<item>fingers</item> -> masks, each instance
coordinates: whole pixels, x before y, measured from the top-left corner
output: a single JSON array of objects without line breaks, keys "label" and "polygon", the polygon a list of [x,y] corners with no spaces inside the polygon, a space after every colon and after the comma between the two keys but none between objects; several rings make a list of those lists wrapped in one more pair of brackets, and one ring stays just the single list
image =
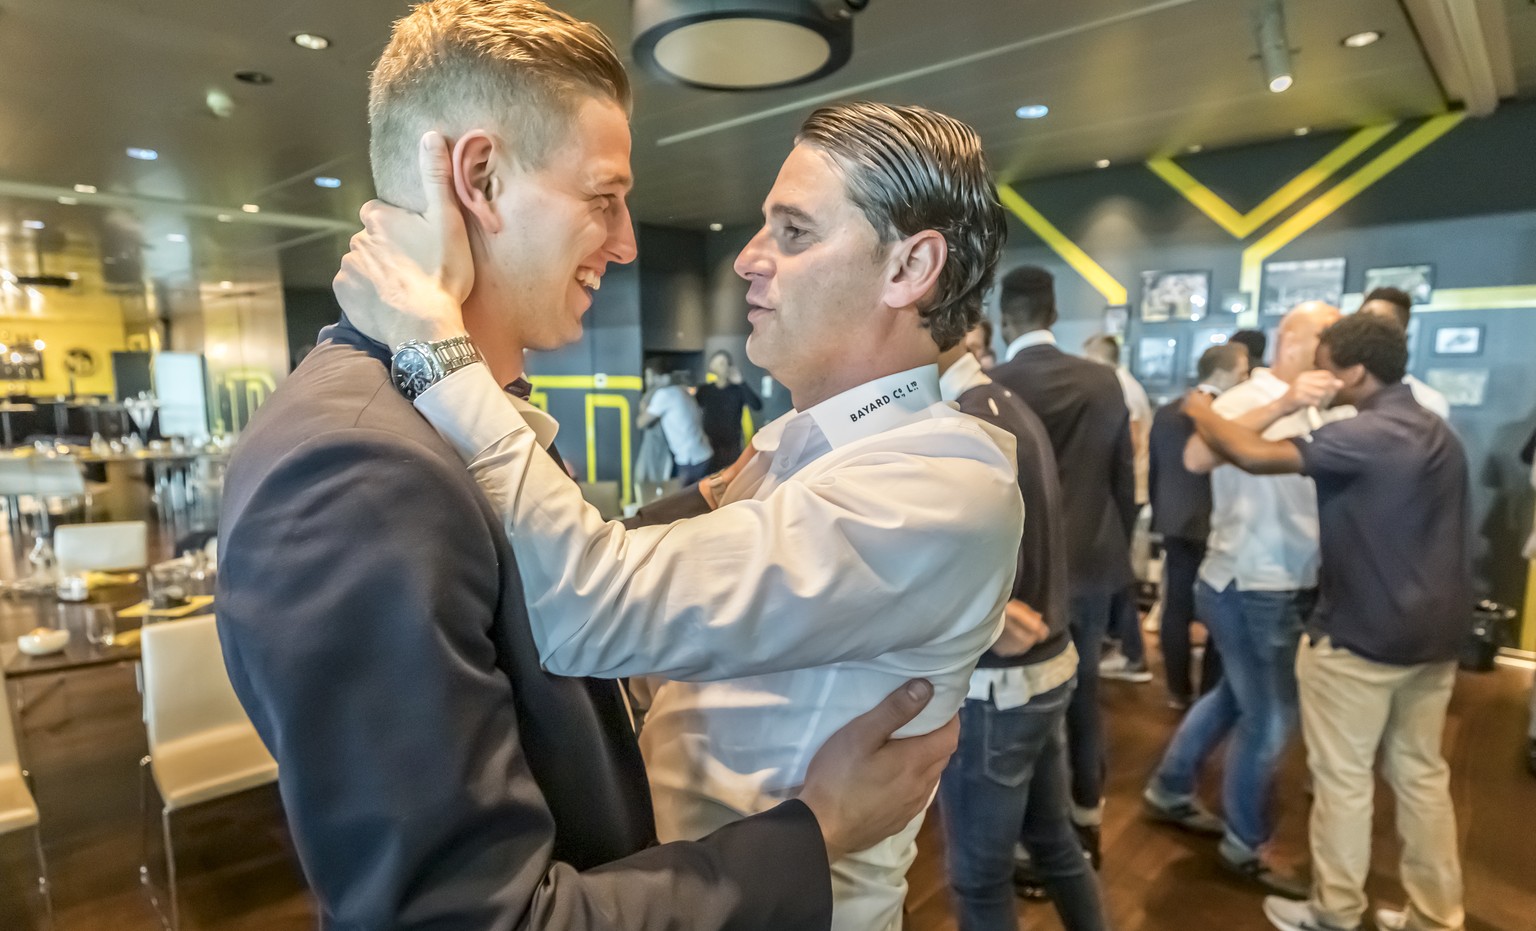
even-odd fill
[{"label": "fingers", "polygon": [[894,732],[912,721],[927,705],[933,696],[933,687],[926,679],[913,679],[891,693],[874,708],[850,722],[845,728],[851,733],[857,735],[859,742],[869,749],[877,748],[889,740]]},{"label": "fingers", "polygon": [[450,150],[446,139],[437,131],[427,131],[420,140],[419,165],[421,180],[426,199],[425,217],[432,219],[442,216],[447,210],[456,208]]}]

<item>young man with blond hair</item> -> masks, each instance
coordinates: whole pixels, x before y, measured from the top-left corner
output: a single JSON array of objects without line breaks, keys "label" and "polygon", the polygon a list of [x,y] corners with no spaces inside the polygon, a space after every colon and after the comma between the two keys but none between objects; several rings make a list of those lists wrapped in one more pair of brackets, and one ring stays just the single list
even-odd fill
[{"label": "young man with blond hair", "polygon": [[[761,929],[825,929],[832,913],[828,863],[904,829],[925,806],[955,741],[954,726],[929,718],[933,734],[891,741],[925,706],[933,688],[904,678],[870,700],[810,757],[801,785],[761,811],[691,842],[658,846],[643,767],[623,695],[612,681],[571,677],[625,663],[640,672],[674,671],[642,651],[591,644],[558,653],[535,606],[581,581],[549,582],[526,548],[513,548],[500,516],[445,439],[402,397],[472,360],[490,383],[493,403],[549,442],[554,424],[517,397],[524,349],[552,349],[578,338],[590,294],[609,263],[632,261],[636,250],[624,199],[629,186],[628,83],[612,45],[597,29],[532,2],[432,0],[401,19],[374,75],[372,157],[380,196],[428,213],[448,189],[465,222],[461,339],[392,354],[343,319],[254,417],[230,465],[221,533],[219,631],[234,688],[279,765],[284,808],[324,926],[342,929]],[[686,651],[700,676],[729,677],[745,668],[733,633],[703,624],[684,639],[661,627],[639,637]],[[416,167],[424,132],[438,157],[424,182]],[[532,449],[562,490],[577,491],[543,449]],[[589,620],[582,605],[564,605],[559,620],[580,629]],[[757,654],[752,669],[774,668],[772,655]]]}]

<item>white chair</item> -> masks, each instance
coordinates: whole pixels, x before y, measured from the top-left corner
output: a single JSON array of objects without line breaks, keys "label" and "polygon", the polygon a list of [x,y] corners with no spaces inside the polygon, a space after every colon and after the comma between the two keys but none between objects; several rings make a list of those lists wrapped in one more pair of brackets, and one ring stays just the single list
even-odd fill
[{"label": "white chair", "polygon": [[28,774],[21,766],[4,675],[0,672],[0,835],[28,829],[33,831],[34,848],[38,866],[38,889],[44,902],[48,926],[52,924],[53,912],[51,894],[41,836],[39,813],[28,783]]},{"label": "white chair", "polygon": [[148,566],[147,523],[140,521],[62,525],[55,530],[53,545],[58,572],[62,575],[76,574],[94,570],[120,570],[141,569]]},{"label": "white chair", "polygon": [[[152,777],[162,801],[161,815],[172,931],[179,929],[176,867],[171,826],[171,813],[276,781],[278,768],[239,703],[226,672],[213,615],[151,624],[144,626],[141,643],[144,709],[150,754],[141,761],[141,771]],[[148,781],[145,777],[142,798],[145,809],[145,862],[141,867],[141,881],[150,888],[147,833]]]}]

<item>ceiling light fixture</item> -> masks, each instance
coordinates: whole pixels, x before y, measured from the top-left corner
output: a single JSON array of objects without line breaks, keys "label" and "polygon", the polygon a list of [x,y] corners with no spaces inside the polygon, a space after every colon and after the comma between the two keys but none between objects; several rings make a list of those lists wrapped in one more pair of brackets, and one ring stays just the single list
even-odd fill
[{"label": "ceiling light fixture", "polygon": [[253,214],[259,213],[261,209],[259,205],[247,203],[242,206],[242,211],[246,213]]},{"label": "ceiling light fixture", "polygon": [[1049,114],[1050,110],[1048,106],[1043,104],[1032,104],[1019,107],[1015,112],[1016,118],[1030,120],[1043,118]]},{"label": "ceiling light fixture", "polygon": [[1302,126],[1303,127],[1298,127],[1293,131],[1294,135],[1299,137],[1308,135],[1311,132],[1310,127]]},{"label": "ceiling light fixture", "polygon": [[88,194],[97,194],[97,189],[95,186],[86,184],[76,184],[72,187],[77,193]]},{"label": "ceiling light fixture", "polygon": [[1281,93],[1289,89],[1293,83],[1290,46],[1287,37],[1281,0],[1259,0],[1255,7],[1255,31],[1259,55],[1268,89],[1273,93]]},{"label": "ceiling light fixture", "polygon": [[324,188],[333,189],[338,188],[342,185],[340,179],[328,176],[316,176],[314,180],[315,185]]},{"label": "ceiling light fixture", "polygon": [[1096,168],[1103,169],[1109,167],[1111,163],[1109,159],[1099,159],[1094,163]]},{"label": "ceiling light fixture", "polygon": [[1199,144],[1193,144],[1186,147],[1186,152],[1190,154],[1197,154],[1203,150],[1203,146]]},{"label": "ceiling light fixture", "polygon": [[233,215],[226,213],[221,213],[217,215],[217,221],[224,223],[229,223],[233,221]]},{"label": "ceiling light fixture", "polygon": [[327,49],[331,43],[329,39],[321,35],[301,32],[292,36],[290,41],[302,48],[315,51]]},{"label": "ceiling light fixture", "polygon": [[21,224],[23,228],[33,230],[41,230],[45,228],[45,223],[40,220],[31,219],[29,220],[24,220]]},{"label": "ceiling light fixture", "polygon": [[79,205],[79,199],[71,196],[58,196],[57,201],[60,205],[70,206]]},{"label": "ceiling light fixture", "polygon": [[158,159],[158,152],[154,149],[134,147],[130,147],[125,150],[128,157],[138,160],[149,161],[153,161]]},{"label": "ceiling light fixture", "polygon": [[1368,30],[1347,36],[1340,41],[1344,47],[1355,49],[1367,47],[1379,41],[1383,36],[1382,32],[1375,30]]},{"label": "ceiling light fixture", "polygon": [[709,224],[710,231],[715,232],[719,232],[723,230],[723,224],[717,222]]},{"label": "ceiling light fixture", "polygon": [[788,87],[815,81],[840,69],[851,58],[853,45],[852,14],[866,8],[869,0],[734,0],[729,4],[713,0],[636,0],[633,6],[634,58],[652,72],[670,80],[701,89],[735,91]]},{"label": "ceiling light fixture", "polygon": [[231,290],[233,287],[233,281],[224,280],[219,283],[220,290]]}]

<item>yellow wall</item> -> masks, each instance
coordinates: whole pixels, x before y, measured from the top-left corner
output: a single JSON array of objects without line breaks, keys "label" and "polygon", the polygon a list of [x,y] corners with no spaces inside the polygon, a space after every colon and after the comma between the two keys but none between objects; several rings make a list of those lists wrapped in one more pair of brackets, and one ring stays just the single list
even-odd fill
[{"label": "yellow wall", "polygon": [[76,392],[84,394],[113,394],[111,352],[127,348],[120,299],[81,280],[69,289],[8,289],[4,298],[0,298],[0,332],[9,333],[12,338],[39,338],[44,341],[43,362],[44,380],[0,382],[0,389],[41,396],[68,394],[69,382],[64,365],[66,352],[73,348],[88,349],[96,360],[95,375],[76,380]]}]

